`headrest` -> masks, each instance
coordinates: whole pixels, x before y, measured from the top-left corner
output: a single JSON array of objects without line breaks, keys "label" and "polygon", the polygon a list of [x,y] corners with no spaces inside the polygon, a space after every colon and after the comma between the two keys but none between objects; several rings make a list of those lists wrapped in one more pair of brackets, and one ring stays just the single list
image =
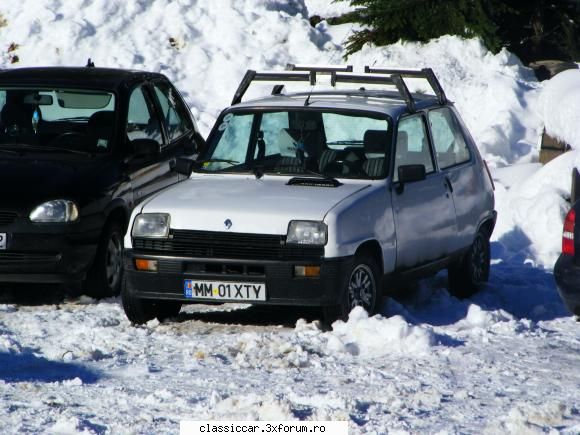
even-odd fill
[{"label": "headrest", "polygon": [[15,103],[7,103],[2,109],[0,113],[0,117],[4,126],[8,127],[16,125],[22,128],[32,128],[32,117],[34,110],[34,106]]},{"label": "headrest", "polygon": [[363,141],[365,153],[381,153],[385,153],[387,149],[387,146],[390,142],[390,138],[387,131],[381,130],[366,130],[364,136]]},{"label": "headrest", "polygon": [[112,135],[114,123],[114,111],[97,111],[89,118],[87,128],[88,134],[97,140],[97,146],[107,147]]}]

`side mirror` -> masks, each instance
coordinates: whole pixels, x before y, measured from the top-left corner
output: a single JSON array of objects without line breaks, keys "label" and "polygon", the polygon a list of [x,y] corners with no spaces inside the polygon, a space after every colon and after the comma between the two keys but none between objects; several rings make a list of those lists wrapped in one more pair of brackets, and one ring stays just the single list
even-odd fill
[{"label": "side mirror", "polygon": [[397,193],[402,193],[404,189],[404,184],[420,181],[426,179],[426,169],[424,165],[420,164],[411,164],[409,165],[403,165],[398,167],[398,177],[399,185],[397,189]]},{"label": "side mirror", "polygon": [[193,167],[195,163],[193,160],[186,158],[178,157],[176,160],[175,164],[174,169],[177,173],[184,175],[188,178],[190,176],[193,170]]},{"label": "side mirror", "polygon": [[161,153],[161,146],[156,140],[144,138],[130,140],[130,146],[133,152],[136,157],[156,156]]}]

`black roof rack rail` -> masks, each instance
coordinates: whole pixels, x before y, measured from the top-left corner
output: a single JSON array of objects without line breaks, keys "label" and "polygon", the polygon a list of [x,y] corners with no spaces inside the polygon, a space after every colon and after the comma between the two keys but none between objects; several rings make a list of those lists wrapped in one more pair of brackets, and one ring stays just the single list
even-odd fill
[{"label": "black roof rack rail", "polygon": [[292,71],[312,71],[320,73],[343,72],[353,72],[353,65],[316,65],[298,64],[294,64],[288,63],[285,70]]},{"label": "black roof rack rail", "polygon": [[421,70],[390,69],[386,68],[374,68],[369,66],[365,66],[365,73],[376,74],[398,75],[403,78],[414,78],[425,79],[429,84],[435,93],[441,106],[447,102],[447,98],[435,74],[431,68],[425,68]]},{"label": "black roof rack rail", "polygon": [[[301,65],[287,64],[287,71],[273,72],[257,72],[253,70],[248,70],[237,89],[232,101],[232,105],[240,103],[247,90],[253,81],[280,81],[284,82],[295,81],[309,82],[313,87],[316,83],[317,74],[330,74],[331,86],[335,87],[338,82],[350,83],[386,85],[395,86],[397,90],[406,103],[409,112],[416,112],[415,101],[405,82],[404,78],[418,78],[427,80],[435,93],[439,103],[443,106],[447,101],[446,96],[432,69],[426,68],[419,70],[392,69],[382,68],[373,68],[365,66],[365,74],[352,74],[353,65],[341,66],[331,66]],[[280,95],[284,88],[284,84],[277,84],[272,91],[272,95]]]},{"label": "black roof rack rail", "polygon": [[[243,96],[253,81],[303,81],[308,82],[313,86],[316,82],[316,73],[314,72],[289,71],[271,72],[257,72],[254,70],[248,70],[246,73],[234,95],[231,105],[240,103]],[[277,91],[281,93],[281,89]]]}]

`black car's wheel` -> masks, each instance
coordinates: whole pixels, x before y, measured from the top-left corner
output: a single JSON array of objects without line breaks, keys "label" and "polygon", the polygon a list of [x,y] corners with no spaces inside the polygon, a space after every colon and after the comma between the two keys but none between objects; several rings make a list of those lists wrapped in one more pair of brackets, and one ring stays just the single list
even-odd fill
[{"label": "black car's wheel", "polygon": [[477,292],[484,283],[488,281],[490,269],[490,248],[489,237],[484,231],[480,230],[477,234],[469,250],[460,263],[450,266],[448,270],[448,287],[451,294],[459,298],[465,298],[471,296]]},{"label": "black car's wheel", "polygon": [[325,323],[330,324],[338,319],[346,321],[351,310],[356,306],[360,306],[366,310],[369,315],[373,315],[376,311],[380,294],[379,276],[378,267],[375,260],[371,257],[367,255],[357,255],[354,262],[347,279],[341,303],[337,306],[324,307],[323,312],[323,319]]},{"label": "black car's wheel", "polygon": [[84,291],[87,295],[98,298],[114,296],[118,295],[120,291],[123,272],[123,237],[124,231],[119,223],[112,221],[107,224],[104,229],[98,246],[96,255],[92,266],[88,273],[84,288]]},{"label": "black car's wheel", "polygon": [[182,304],[176,301],[157,301],[146,299],[142,299],[135,296],[126,285],[126,280],[124,277],[121,292],[122,305],[128,319],[134,324],[143,324],[155,318],[161,321],[178,315]]}]

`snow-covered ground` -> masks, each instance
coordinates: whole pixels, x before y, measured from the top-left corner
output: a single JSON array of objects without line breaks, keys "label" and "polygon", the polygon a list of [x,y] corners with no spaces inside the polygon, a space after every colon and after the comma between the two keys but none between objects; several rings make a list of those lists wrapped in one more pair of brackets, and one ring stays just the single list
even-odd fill
[{"label": "snow-covered ground", "polygon": [[[560,137],[575,138],[569,122],[560,126],[563,115],[574,119],[578,112],[547,105],[546,98],[559,92],[537,83],[532,73],[507,51],[492,55],[477,41],[444,36],[427,44],[398,43],[384,48],[368,47],[348,60],[359,70],[366,64],[408,67],[433,66],[449,97],[455,101],[496,179],[497,227],[492,239],[492,268],[490,282],[480,294],[461,302],[445,292],[446,274],[425,281],[407,292],[404,300],[386,300],[379,315],[370,319],[354,310],[348,323],[336,323],[330,331],[321,330],[312,311],[234,306],[189,306],[173,321],[131,327],[116,299],[97,302],[86,298],[28,303],[4,294],[0,309],[0,433],[177,433],[179,419],[269,419],[348,420],[352,433],[487,433],[491,434],[580,433],[580,325],[567,313],[556,292],[551,269],[559,250],[562,218],[567,206],[570,168],[578,163],[572,152],[543,167],[537,163],[538,139],[544,124]],[[348,9],[345,3],[330,4],[323,0],[157,0],[130,2],[103,0],[7,0],[0,9],[0,67],[47,65],[84,65],[89,56],[100,66],[140,68],[164,72],[180,87],[205,134],[221,109],[229,102],[246,68],[283,69],[286,63],[342,63],[343,43],[353,26],[309,25],[308,15],[329,16]],[[46,287],[26,290],[45,294]]]}]

